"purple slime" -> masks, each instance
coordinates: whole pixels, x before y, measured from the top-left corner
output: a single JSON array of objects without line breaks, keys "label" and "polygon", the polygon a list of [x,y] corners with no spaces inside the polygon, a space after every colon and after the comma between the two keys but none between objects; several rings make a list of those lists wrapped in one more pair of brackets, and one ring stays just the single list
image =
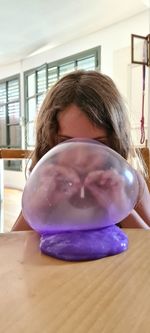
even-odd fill
[{"label": "purple slime", "polygon": [[108,256],[116,255],[128,249],[128,238],[126,234],[118,227],[115,225],[111,226],[107,227],[96,230],[87,230],[71,231],[59,233],[51,235],[42,235],[40,241],[40,248],[42,252],[53,257],[54,257],[68,261],[78,261],[99,259]]}]

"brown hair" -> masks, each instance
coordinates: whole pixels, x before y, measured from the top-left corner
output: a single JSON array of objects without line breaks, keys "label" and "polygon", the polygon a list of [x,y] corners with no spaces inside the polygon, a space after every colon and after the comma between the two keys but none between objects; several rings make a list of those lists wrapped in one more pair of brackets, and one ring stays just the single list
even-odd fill
[{"label": "brown hair", "polygon": [[69,105],[74,104],[80,108],[90,120],[94,124],[98,127],[104,127],[108,132],[108,136],[110,136],[110,147],[116,151],[126,159],[130,158],[130,155],[135,153],[130,149],[132,148],[130,133],[130,127],[127,115],[125,104],[120,94],[113,81],[107,76],[95,71],[87,71],[79,70],[65,76],[56,83],[52,89],[48,91],[38,114],[36,126],[36,140],[35,149],[32,156],[32,161],[30,171],[32,170],[35,165],[47,151],[57,144],[57,140],[56,140],[59,127],[58,118],[58,114],[64,110]]}]

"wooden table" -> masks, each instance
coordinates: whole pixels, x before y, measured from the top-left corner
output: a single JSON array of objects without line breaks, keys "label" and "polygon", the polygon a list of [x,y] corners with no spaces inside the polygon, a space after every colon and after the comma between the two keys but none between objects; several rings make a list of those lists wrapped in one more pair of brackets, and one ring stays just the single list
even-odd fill
[{"label": "wooden table", "polygon": [[150,233],[146,230],[134,229],[126,230],[129,237],[129,250],[119,255],[95,261],[74,263],[61,261],[47,256],[40,253],[39,246],[39,236],[33,232],[17,232],[0,235],[0,333],[69,333],[136,333],[150,333]]}]

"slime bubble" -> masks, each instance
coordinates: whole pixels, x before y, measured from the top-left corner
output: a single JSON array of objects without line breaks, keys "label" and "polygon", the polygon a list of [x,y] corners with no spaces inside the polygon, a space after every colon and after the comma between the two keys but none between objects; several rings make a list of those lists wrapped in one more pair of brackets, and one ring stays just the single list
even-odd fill
[{"label": "slime bubble", "polygon": [[27,181],[23,194],[22,203],[22,209],[23,215],[28,224],[41,235],[40,247],[43,252],[61,259],[70,260],[82,260],[95,259],[121,252],[127,249],[128,245],[128,241],[127,237],[122,230],[115,225],[129,215],[136,203],[139,191],[137,175],[133,168],[117,153],[110,148],[94,140],[72,139],[58,145],[53,148],[41,158],[33,170]]}]

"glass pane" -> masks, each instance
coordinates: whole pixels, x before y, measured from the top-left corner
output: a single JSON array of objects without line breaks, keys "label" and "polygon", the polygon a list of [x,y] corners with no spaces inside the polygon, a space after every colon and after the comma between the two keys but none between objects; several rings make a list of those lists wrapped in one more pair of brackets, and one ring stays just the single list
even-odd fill
[{"label": "glass pane", "polygon": [[71,63],[67,63],[65,64],[60,66],[59,69],[59,78],[63,77],[65,75],[70,72],[74,71],[75,70],[75,66],[74,62],[69,62]]},{"label": "glass pane", "polygon": [[6,170],[21,171],[22,171],[22,161],[18,160],[5,160],[4,163],[4,169]]},{"label": "glass pane", "polygon": [[0,105],[6,103],[6,83],[1,83],[0,86]]},{"label": "glass pane", "polygon": [[19,102],[15,102],[17,103],[12,103],[8,104],[8,123],[11,124],[19,124],[20,120],[20,113]]},{"label": "glass pane", "polygon": [[37,71],[37,93],[40,93],[45,91],[46,89],[46,69],[41,69],[43,70]]},{"label": "glass pane", "polygon": [[28,119],[29,121],[33,121],[35,119],[36,111],[36,102],[35,98],[32,98],[28,100]]},{"label": "glass pane", "polygon": [[28,87],[27,96],[30,97],[34,95],[35,95],[36,91],[35,90],[35,73],[32,74],[27,77],[27,81]]},{"label": "glass pane", "polygon": [[57,71],[57,67],[50,67],[52,68],[48,68],[48,88],[52,87],[57,81],[58,79]]},{"label": "glass pane", "polygon": [[40,95],[37,97],[37,109],[39,110],[40,107],[44,99],[45,95],[44,93]]},{"label": "glass pane", "polygon": [[19,99],[19,80],[17,79],[9,81],[8,82],[8,102],[10,101],[14,101]]},{"label": "glass pane", "polygon": [[13,126],[9,126],[8,131],[9,129],[10,142],[9,146],[12,147],[21,147],[21,127],[18,125],[14,126],[16,125],[11,125]]},{"label": "glass pane", "polygon": [[35,142],[35,131],[34,124],[33,122],[28,124],[27,125],[27,146],[34,146]]},{"label": "glass pane", "polygon": [[90,70],[94,70],[95,68],[95,58],[93,55],[92,57],[81,59],[77,61],[77,69]]},{"label": "glass pane", "polygon": [[6,146],[6,110],[5,106],[1,107],[0,108],[0,146]]}]

